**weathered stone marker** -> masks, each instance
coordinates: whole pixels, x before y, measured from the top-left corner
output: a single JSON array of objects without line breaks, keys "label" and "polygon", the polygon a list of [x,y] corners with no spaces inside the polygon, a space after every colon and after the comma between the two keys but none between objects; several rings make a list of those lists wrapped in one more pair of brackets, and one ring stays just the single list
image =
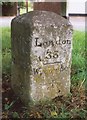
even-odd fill
[{"label": "weathered stone marker", "polygon": [[40,100],[44,100],[49,99],[49,100],[61,95],[67,95],[70,91],[70,71],[71,61],[72,31],[72,27],[69,22],[69,21],[56,14],[56,13],[44,11],[35,11],[19,16],[12,20],[12,57],[13,61],[12,66],[12,81],[11,81],[13,89],[18,96],[20,96],[21,100],[26,104],[28,104],[31,100],[37,102]]}]

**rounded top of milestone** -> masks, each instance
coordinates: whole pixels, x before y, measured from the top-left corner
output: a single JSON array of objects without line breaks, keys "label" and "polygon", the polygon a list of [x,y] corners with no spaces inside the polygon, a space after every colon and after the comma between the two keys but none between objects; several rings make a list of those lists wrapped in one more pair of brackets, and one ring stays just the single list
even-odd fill
[{"label": "rounded top of milestone", "polygon": [[[59,15],[53,12],[47,11],[41,11],[35,10],[37,11],[31,11],[29,12],[18,16],[13,19],[12,22],[16,22],[22,24],[20,23],[24,24],[22,23],[26,24],[24,23],[31,25],[33,24],[31,23],[35,23],[42,24],[45,26],[51,25],[51,26],[55,28],[57,27],[64,26],[68,26],[66,27],[70,26],[69,27],[71,26],[72,29],[71,23],[66,19]],[[36,24],[35,24],[36,26],[38,25]]]}]

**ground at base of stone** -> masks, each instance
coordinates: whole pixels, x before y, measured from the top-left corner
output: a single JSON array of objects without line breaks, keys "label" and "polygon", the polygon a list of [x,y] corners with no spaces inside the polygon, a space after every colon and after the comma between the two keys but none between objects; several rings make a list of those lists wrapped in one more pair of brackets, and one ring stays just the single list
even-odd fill
[{"label": "ground at base of stone", "polygon": [[44,118],[42,119],[51,118],[70,118],[74,119],[76,118],[84,120],[86,119],[87,113],[86,107],[87,103],[86,104],[87,97],[85,93],[86,92],[82,86],[79,87],[79,85],[77,86],[71,86],[71,94],[66,97],[58,97],[53,100],[49,102],[43,103],[41,105],[31,106],[31,109],[28,110],[22,103],[18,97],[16,96],[15,95],[11,88],[10,79],[11,81],[11,76],[3,74],[2,79],[3,79],[2,82],[2,118],[5,119],[11,119],[9,118],[15,119],[20,118],[18,119],[26,118],[24,119],[31,118]]}]

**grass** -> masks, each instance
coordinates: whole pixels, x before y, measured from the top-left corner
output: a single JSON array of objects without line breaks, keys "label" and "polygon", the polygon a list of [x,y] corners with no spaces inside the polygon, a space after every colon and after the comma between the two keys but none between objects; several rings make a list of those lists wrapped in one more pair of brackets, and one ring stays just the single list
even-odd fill
[{"label": "grass", "polygon": [[0,29],[0,75],[1,77],[2,69],[2,36],[1,38],[2,34],[2,29]]},{"label": "grass", "polygon": [[8,74],[9,73],[10,75],[11,71],[11,36],[10,38],[11,35],[10,28],[6,27],[7,28],[1,28],[2,30],[2,70],[4,74]]},{"label": "grass", "polygon": [[73,35],[73,43],[72,58],[72,67],[71,65],[72,69],[72,82],[76,84],[77,82],[82,81],[85,79],[85,66],[86,68],[85,63],[85,32],[83,32],[75,31]]},{"label": "grass", "polygon": [[[66,98],[62,98],[60,101],[56,100],[54,101],[56,102],[49,103],[51,102],[46,102],[48,103],[44,105],[44,103],[40,106],[36,106],[34,109],[33,107],[30,113],[29,112],[29,111],[25,109],[24,110],[22,105],[22,108],[18,101],[14,98],[14,94],[12,93],[12,89],[8,89],[11,87],[9,86],[8,86],[4,89],[6,90],[7,88],[7,94],[5,91],[5,97],[3,98],[5,103],[4,104],[4,109],[3,116],[6,117],[4,116],[8,117],[9,115],[14,118],[20,118],[20,116],[25,117],[23,118],[27,118],[30,116],[35,116],[39,118],[40,118],[42,114],[43,118],[58,118],[58,117],[62,119],[65,118],[67,119],[68,117],[72,118],[77,117],[84,119],[85,118],[85,114],[87,114],[87,111],[81,106],[84,106],[85,97],[83,92],[84,92],[82,87],[85,77],[86,72],[85,71],[85,36],[85,32],[75,31],[74,30],[73,39],[73,43],[72,58],[71,75],[71,81],[73,86],[72,90],[72,94],[70,95]],[[3,64],[2,65],[2,72],[5,74],[11,74],[11,45],[10,32],[10,28],[6,27],[8,28],[2,28],[2,60]],[[8,81],[9,79],[8,77],[4,77],[4,82],[3,86],[7,85],[11,82]],[[22,109],[23,113],[21,113],[15,109],[19,106],[20,109]],[[10,90],[9,95],[9,97],[8,94],[8,90]],[[78,87],[79,83],[81,83],[80,86],[79,85]],[[7,101],[6,97],[7,98],[8,97],[8,101]],[[14,102],[15,100],[15,104],[14,106]],[[34,111],[34,113],[31,112]],[[1,57],[1,53],[0,55]],[[6,81],[5,80],[6,78]]]},{"label": "grass", "polygon": [[4,51],[8,50],[8,52],[10,48],[11,50],[11,36],[10,38],[11,34],[10,29],[9,27],[3,27],[2,30],[2,50]]}]

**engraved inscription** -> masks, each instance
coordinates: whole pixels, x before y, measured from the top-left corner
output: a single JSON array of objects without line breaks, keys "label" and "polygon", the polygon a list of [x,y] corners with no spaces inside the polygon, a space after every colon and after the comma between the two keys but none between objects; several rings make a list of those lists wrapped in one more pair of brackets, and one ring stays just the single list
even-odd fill
[{"label": "engraved inscription", "polygon": [[[45,42],[40,40],[40,38],[39,37],[35,37],[37,38],[33,38],[35,39],[34,43],[34,47],[37,48],[38,48],[42,49],[40,48],[44,49],[44,56],[41,55],[37,56],[38,60],[41,62],[42,62],[43,65],[47,65],[51,64],[49,65],[56,64],[60,64],[59,72],[61,72],[65,70],[66,69],[68,69],[66,68],[68,67],[63,65],[61,60],[59,59],[60,55],[60,52],[57,50],[55,50],[55,47],[62,44],[71,44],[71,41],[70,40],[66,40],[60,41],[59,37],[57,37],[57,40],[53,41],[52,40],[46,41]],[[33,69],[33,74],[35,75],[39,74],[37,75],[42,75],[43,73],[43,68],[39,66],[37,67],[33,67],[32,71]],[[50,45],[51,49],[49,47]],[[38,52],[38,49],[37,50]]]},{"label": "engraved inscription", "polygon": [[53,47],[57,45],[65,44],[69,45],[67,44],[71,44],[71,41],[69,40],[62,40],[61,42],[58,36],[57,39],[55,41],[49,40],[51,41],[40,42],[38,37],[36,37],[35,40],[35,47],[44,47],[45,48],[51,45]]}]

